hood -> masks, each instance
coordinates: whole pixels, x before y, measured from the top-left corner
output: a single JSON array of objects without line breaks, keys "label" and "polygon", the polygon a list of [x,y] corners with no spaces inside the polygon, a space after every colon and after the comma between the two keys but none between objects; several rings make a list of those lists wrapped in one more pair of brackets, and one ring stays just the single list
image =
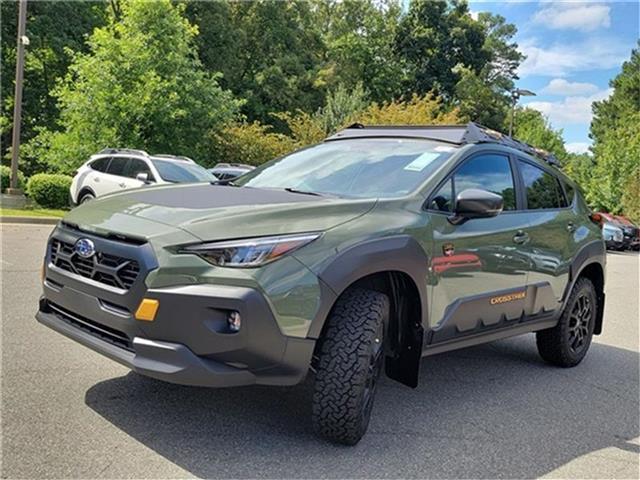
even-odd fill
[{"label": "hood", "polygon": [[[160,231],[163,226],[182,230],[202,240],[217,240],[290,233],[297,233],[326,230],[367,213],[375,204],[375,200],[349,200],[315,196],[276,190],[204,184],[148,187],[107,196],[80,206],[69,213],[65,220],[80,226],[109,229],[112,222],[115,232],[147,238],[150,233]],[[122,218],[130,218],[128,222]]]}]

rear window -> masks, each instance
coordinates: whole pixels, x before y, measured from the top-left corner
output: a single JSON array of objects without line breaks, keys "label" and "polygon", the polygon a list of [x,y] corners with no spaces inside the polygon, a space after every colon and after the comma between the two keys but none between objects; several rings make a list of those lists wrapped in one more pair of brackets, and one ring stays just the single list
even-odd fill
[{"label": "rear window", "polygon": [[108,166],[111,159],[110,157],[104,157],[91,162],[89,165],[92,169],[101,172],[106,172]]},{"label": "rear window", "polygon": [[519,161],[520,169],[523,179],[526,192],[527,202],[527,208],[531,210],[544,209],[556,209],[565,207],[567,203],[563,193],[558,179],[553,175],[540,168],[533,165],[527,162]]}]

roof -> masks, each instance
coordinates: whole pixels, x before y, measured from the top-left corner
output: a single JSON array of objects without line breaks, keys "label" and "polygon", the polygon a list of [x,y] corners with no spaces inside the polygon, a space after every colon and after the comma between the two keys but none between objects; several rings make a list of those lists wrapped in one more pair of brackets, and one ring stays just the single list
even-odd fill
[{"label": "roof", "polygon": [[493,143],[513,148],[541,159],[553,165],[560,166],[559,162],[554,155],[541,149],[536,148],[502,133],[469,121],[466,125],[439,125],[425,126],[403,125],[364,125],[357,123],[350,126],[325,139],[325,141],[332,141],[356,138],[394,137],[419,138],[459,145],[489,143]]},{"label": "roof", "polygon": [[181,161],[191,163],[196,163],[188,157],[184,156],[167,154],[161,154],[149,155],[146,151],[138,149],[118,148],[105,148],[94,155],[122,154],[134,155],[139,156],[151,158],[156,158],[166,160]]}]

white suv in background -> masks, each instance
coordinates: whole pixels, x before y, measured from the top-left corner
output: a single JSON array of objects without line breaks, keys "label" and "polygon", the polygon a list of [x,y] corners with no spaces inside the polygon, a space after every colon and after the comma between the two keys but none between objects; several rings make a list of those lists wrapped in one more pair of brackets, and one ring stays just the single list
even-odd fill
[{"label": "white suv in background", "polygon": [[173,183],[189,183],[213,181],[218,180],[215,176],[189,158],[170,155],[150,155],[143,150],[120,149],[107,148],[94,155],[77,171],[70,188],[71,199],[74,204],[79,204],[110,193],[150,185],[155,185]]}]

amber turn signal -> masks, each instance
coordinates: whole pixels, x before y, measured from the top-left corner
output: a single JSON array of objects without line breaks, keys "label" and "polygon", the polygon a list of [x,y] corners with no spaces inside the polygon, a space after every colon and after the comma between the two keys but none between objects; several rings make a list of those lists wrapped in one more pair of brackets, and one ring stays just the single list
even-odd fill
[{"label": "amber turn signal", "polygon": [[135,313],[135,317],[137,320],[148,321],[154,321],[157,311],[159,307],[159,301],[155,299],[150,299],[144,298],[141,302],[138,308]]}]

